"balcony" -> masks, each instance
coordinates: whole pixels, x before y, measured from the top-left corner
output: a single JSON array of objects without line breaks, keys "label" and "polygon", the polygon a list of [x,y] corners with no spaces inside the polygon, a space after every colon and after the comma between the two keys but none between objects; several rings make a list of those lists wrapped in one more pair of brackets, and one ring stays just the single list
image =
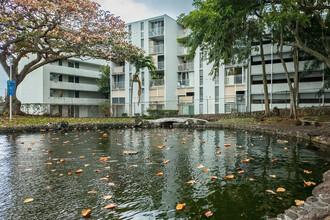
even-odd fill
[{"label": "balcony", "polygon": [[164,61],[160,61],[158,62],[157,63],[157,70],[164,70]]},{"label": "balcony", "polygon": [[179,80],[178,83],[178,88],[193,87],[194,85],[193,80]]},{"label": "balcony", "polygon": [[150,46],[149,51],[150,49],[150,54],[157,54],[164,53],[164,44],[160,44],[158,45]]},{"label": "balcony", "polygon": [[193,71],[194,69],[194,64],[193,62],[190,62],[186,63],[180,63],[178,66],[178,71],[182,72],[183,71]]},{"label": "balcony", "polygon": [[189,29],[183,29],[179,31],[178,36],[180,38],[182,38],[188,36],[192,31]]},{"label": "balcony", "polygon": [[125,66],[116,66],[118,67],[114,67],[113,72],[113,74],[117,75],[124,74],[125,74]]},{"label": "balcony", "polygon": [[150,87],[153,87],[164,86],[164,79],[151,79],[150,82]]},{"label": "balcony", "polygon": [[225,79],[225,84],[228,85],[243,84],[245,83],[245,79],[241,76],[243,75],[229,75],[231,76],[226,76]]},{"label": "balcony", "polygon": [[102,102],[107,101],[106,99],[92,98],[80,98],[62,97],[49,97],[48,99],[48,103],[52,104],[65,105],[98,105]]},{"label": "balcony", "polygon": [[68,82],[50,81],[50,88],[54,89],[69,90],[67,89],[78,91],[84,91],[97,92],[98,90],[98,86],[94,84],[75,83],[69,82]]},{"label": "balcony", "polygon": [[113,82],[112,85],[112,89],[124,89],[125,87],[125,82],[124,81],[121,81],[117,82]]},{"label": "balcony", "polygon": [[188,55],[190,50],[190,48],[188,47],[178,47],[178,55]]},{"label": "balcony", "polygon": [[152,28],[149,32],[149,37],[155,37],[164,35],[164,27],[159,27],[157,28]]}]

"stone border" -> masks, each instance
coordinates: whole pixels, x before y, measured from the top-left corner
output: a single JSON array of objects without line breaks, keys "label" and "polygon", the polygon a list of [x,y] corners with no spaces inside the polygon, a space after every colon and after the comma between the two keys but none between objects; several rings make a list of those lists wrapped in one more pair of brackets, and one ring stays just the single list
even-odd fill
[{"label": "stone border", "polygon": [[315,187],[312,192],[313,196],[308,197],[304,203],[298,206],[293,206],[289,209],[284,212],[284,214],[280,214],[275,218],[271,218],[267,220],[325,220],[330,219],[330,170],[323,174],[323,180],[324,182]]},{"label": "stone border", "polygon": [[0,127],[0,134],[8,134],[16,132],[30,132],[51,131],[58,130],[65,131],[77,129],[80,130],[97,129],[101,129],[108,128],[112,129],[114,128],[118,129],[123,128],[134,127],[136,123],[97,123],[75,124],[69,124],[66,122],[62,122],[58,123],[52,123],[44,125],[32,126],[18,126],[4,127]]}]

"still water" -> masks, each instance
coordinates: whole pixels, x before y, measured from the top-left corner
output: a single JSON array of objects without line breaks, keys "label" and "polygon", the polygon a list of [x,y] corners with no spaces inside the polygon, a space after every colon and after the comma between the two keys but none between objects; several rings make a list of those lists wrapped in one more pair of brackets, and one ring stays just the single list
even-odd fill
[{"label": "still water", "polygon": [[[45,133],[0,135],[0,219],[82,219],[82,210],[91,209],[91,219],[206,219],[205,213],[210,211],[214,214],[209,219],[233,220],[238,219],[263,219],[275,216],[293,205],[296,199],[303,200],[310,196],[313,187],[304,187],[303,180],[320,183],[323,172],[329,169],[330,155],[323,152],[318,152],[305,145],[289,139],[279,141],[276,137],[239,132],[216,130],[185,130],[177,129],[133,130],[71,131],[67,133]],[[186,203],[184,211],[175,211],[178,203]],[[122,151],[138,151],[137,155],[125,155]],[[105,209],[104,207],[111,203],[115,205],[115,209]],[[26,198],[33,198],[33,202],[23,203]],[[235,176],[230,180],[223,177],[231,174]],[[275,192],[280,187],[284,188],[286,192]],[[108,195],[113,196],[109,201],[102,198]],[[108,160],[101,162],[100,158],[109,156]],[[79,169],[84,170],[80,175],[74,172]],[[304,169],[313,172],[310,174],[304,173]],[[242,163],[246,159],[250,159],[248,163]],[[186,183],[192,180],[196,182],[192,184]],[[275,194],[266,191],[271,189]],[[210,179],[214,175],[218,179]],[[224,144],[231,144],[227,148]],[[197,168],[202,164],[204,168]],[[244,173],[238,174],[242,169]],[[161,176],[155,175],[162,172]]]}]

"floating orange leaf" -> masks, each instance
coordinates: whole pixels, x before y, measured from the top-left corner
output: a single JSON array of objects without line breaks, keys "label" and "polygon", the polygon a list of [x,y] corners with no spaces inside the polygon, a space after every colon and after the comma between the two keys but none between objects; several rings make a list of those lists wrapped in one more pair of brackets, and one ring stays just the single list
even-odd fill
[{"label": "floating orange leaf", "polygon": [[103,208],[108,209],[114,209],[115,207],[115,205],[113,204],[109,204]]},{"label": "floating orange leaf", "polygon": [[268,175],[272,178],[276,178],[276,175]]},{"label": "floating orange leaf", "polygon": [[156,174],[158,176],[162,176],[163,174],[164,173],[160,172]]},{"label": "floating orange leaf", "polygon": [[285,192],[286,190],[284,188],[280,187],[275,191],[278,192]]},{"label": "floating orange leaf", "polygon": [[246,172],[244,170],[240,170],[239,172],[238,170],[238,174],[244,174]]},{"label": "floating orange leaf", "polygon": [[166,160],[162,163],[166,164],[171,161],[167,160]]},{"label": "floating orange leaf", "polygon": [[83,209],[82,214],[84,218],[89,218],[91,213],[91,209],[86,209],[88,210],[84,210]]},{"label": "floating orange leaf", "polygon": [[28,203],[33,201],[35,199],[31,198],[27,198],[29,199],[25,199],[24,202],[24,203]]},{"label": "floating orange leaf", "polygon": [[225,148],[226,147],[232,146],[229,144],[224,144]]},{"label": "floating orange leaf", "polygon": [[108,183],[109,186],[115,186],[115,183],[109,182],[111,183]]},{"label": "floating orange leaf", "polygon": [[96,194],[98,192],[96,191],[88,191],[88,194]]},{"label": "floating orange leaf", "polygon": [[249,178],[249,181],[254,181],[254,179],[253,178]]},{"label": "floating orange leaf", "polygon": [[97,153],[92,153],[92,155],[97,155]]},{"label": "floating orange leaf", "polygon": [[210,211],[209,211],[205,213],[205,216],[208,217],[212,216],[214,214]]},{"label": "floating orange leaf", "polygon": [[79,169],[74,172],[77,174],[79,174],[83,172],[83,170],[81,169]]},{"label": "floating orange leaf", "polygon": [[149,160],[150,158],[151,157],[146,157],[145,159]]},{"label": "floating orange leaf", "polygon": [[298,206],[304,203],[304,201],[300,200],[295,200],[296,207],[297,206]]},{"label": "floating orange leaf", "polygon": [[32,145],[36,144],[32,141],[31,144]]},{"label": "floating orange leaf", "polygon": [[284,147],[285,152],[287,150],[289,149],[286,147]]},{"label": "floating orange leaf", "polygon": [[79,156],[80,160],[81,159],[85,158],[85,156]]},{"label": "floating orange leaf", "polygon": [[205,167],[201,164],[196,168],[203,168]]},{"label": "floating orange leaf", "polygon": [[189,184],[193,184],[197,182],[194,180],[189,181],[187,183]]},{"label": "floating orange leaf", "polygon": [[88,164],[84,164],[84,167],[88,167],[90,165]]},{"label": "floating orange leaf", "polygon": [[221,154],[222,152],[221,151],[217,151],[217,154]]},{"label": "floating orange leaf", "polygon": [[32,150],[32,148],[28,148],[27,150]]},{"label": "floating orange leaf", "polygon": [[233,176],[235,175],[232,174],[224,176],[224,178],[229,179],[233,179],[235,177]]},{"label": "floating orange leaf", "polygon": [[216,146],[216,148],[220,148],[220,146]]},{"label": "floating orange leaf", "polygon": [[66,153],[70,154],[73,152],[69,151]]},{"label": "floating orange leaf", "polygon": [[217,179],[217,176],[212,176],[209,178],[213,179]]},{"label": "floating orange leaf", "polygon": [[311,172],[313,171],[304,170],[304,173],[309,174],[313,173]]},{"label": "floating orange leaf", "polygon": [[211,170],[207,168],[203,171],[205,172],[209,172]]},{"label": "floating orange leaf", "polygon": [[112,196],[110,195],[106,195],[108,196],[103,196],[103,199],[107,200],[108,199],[112,199]]},{"label": "floating orange leaf", "polygon": [[185,203],[181,204],[177,204],[176,209],[178,211],[182,211],[186,205]]},{"label": "floating orange leaf", "polygon": [[307,186],[316,185],[316,183],[309,181],[306,182],[304,179],[304,184]]},{"label": "floating orange leaf", "polygon": [[250,160],[251,159],[246,159],[241,162],[245,163],[248,163]]},{"label": "floating orange leaf", "polygon": [[103,157],[98,160],[100,161],[106,161],[110,158],[106,157]]},{"label": "floating orange leaf", "polygon": [[109,134],[105,133],[104,132],[103,137],[108,137],[108,135]]},{"label": "floating orange leaf", "polygon": [[68,172],[68,175],[72,175],[72,173],[70,172]]},{"label": "floating orange leaf", "polygon": [[268,192],[272,194],[276,194],[274,191],[270,190],[266,190],[266,192]]},{"label": "floating orange leaf", "polygon": [[278,162],[278,159],[274,158],[276,159],[272,159],[272,162]]},{"label": "floating orange leaf", "polygon": [[48,162],[45,164],[49,165],[52,165],[52,162]]}]

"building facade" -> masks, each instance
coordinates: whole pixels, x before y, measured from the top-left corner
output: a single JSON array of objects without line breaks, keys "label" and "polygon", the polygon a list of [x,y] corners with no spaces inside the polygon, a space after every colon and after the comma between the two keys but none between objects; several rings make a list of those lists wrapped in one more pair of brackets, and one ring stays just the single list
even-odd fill
[{"label": "building facade", "polygon": [[[48,114],[66,117],[102,117],[103,114],[100,108],[100,104],[108,101],[99,94],[96,80],[101,77],[99,70],[102,65],[106,65],[106,61],[96,60],[91,60],[69,59],[45,65],[27,75],[23,82],[18,86],[17,93],[17,97],[22,103],[22,110],[27,113],[32,114]],[[24,60],[21,67],[29,60]]]}]

